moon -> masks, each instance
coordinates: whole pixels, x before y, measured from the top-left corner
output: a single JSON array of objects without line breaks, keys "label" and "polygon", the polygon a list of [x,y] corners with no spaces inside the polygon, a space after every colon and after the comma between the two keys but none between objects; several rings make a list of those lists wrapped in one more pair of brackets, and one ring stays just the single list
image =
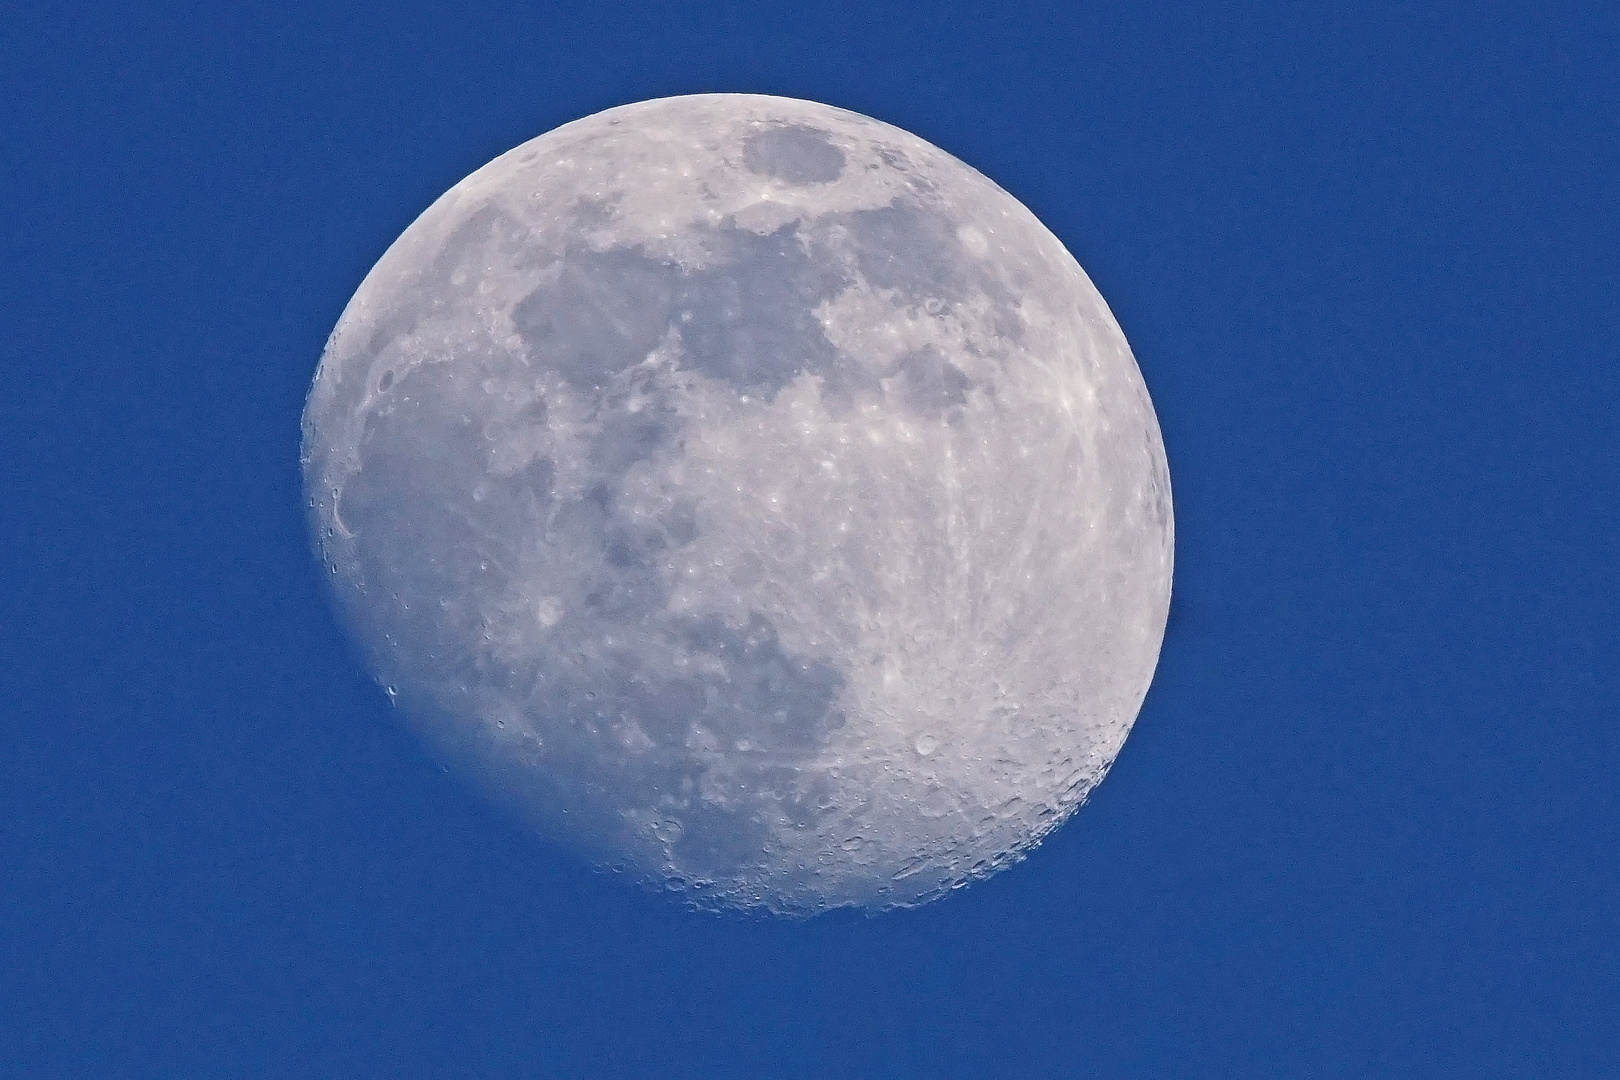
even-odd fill
[{"label": "moon", "polygon": [[545,835],[696,905],[804,915],[835,907],[883,909],[921,904],[1016,862],[1081,804],[1120,752],[1157,665],[1171,592],[1173,525],[1168,471],[1156,416],[1130,347],[1102,298],[1066,248],[1019,202],[965,163],[899,128],[825,104],[721,93],[661,99],[610,109],[534,138],[473,173],[430,206],[384,254],[349,303],[327,344],[305,408],[302,457],[312,526],[343,617],[388,695],[421,734]]}]

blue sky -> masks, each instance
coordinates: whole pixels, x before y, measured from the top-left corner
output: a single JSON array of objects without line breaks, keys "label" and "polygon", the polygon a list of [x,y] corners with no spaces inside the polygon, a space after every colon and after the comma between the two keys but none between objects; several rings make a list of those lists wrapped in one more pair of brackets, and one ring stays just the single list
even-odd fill
[{"label": "blue sky", "polygon": [[[811,1077],[1608,1076],[1620,1058],[1620,733],[1617,729],[1620,316],[1620,17],[1610,4],[890,4],[158,3],[19,7],[0,36],[0,272],[6,328],[0,346],[0,1010],[0,1077]],[[371,262],[435,196],[499,152],[570,119],[638,98],[724,89],[811,97],[906,127],[978,167],[1031,207],[1086,266],[1132,341],[1165,430],[1178,510],[1176,598],[1158,677],[1122,757],[1086,807],[1024,865],[918,912],[793,923],[694,914],[582,868],[499,816],[398,728],[336,626],[303,531],[297,451],[299,412],[325,337]]]}]

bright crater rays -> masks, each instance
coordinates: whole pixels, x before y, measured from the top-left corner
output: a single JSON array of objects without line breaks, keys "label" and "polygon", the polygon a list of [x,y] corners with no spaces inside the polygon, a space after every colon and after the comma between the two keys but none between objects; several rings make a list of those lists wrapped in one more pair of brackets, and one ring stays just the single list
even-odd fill
[{"label": "bright crater rays", "polygon": [[509,152],[457,185],[410,226],[365,279],[331,337],[305,411],[304,464],[314,526],[344,614],[378,677],[416,727],[548,834],[701,904],[808,913],[832,906],[892,907],[919,903],[1017,860],[1079,805],[1116,756],[1146,694],[1165,626],[1172,565],[1171,491],[1154,411],[1125,338],[1080,266],[1024,207],[977,172],[915,136],[856,114],[798,100],[709,94],[632,104],[567,125]]}]

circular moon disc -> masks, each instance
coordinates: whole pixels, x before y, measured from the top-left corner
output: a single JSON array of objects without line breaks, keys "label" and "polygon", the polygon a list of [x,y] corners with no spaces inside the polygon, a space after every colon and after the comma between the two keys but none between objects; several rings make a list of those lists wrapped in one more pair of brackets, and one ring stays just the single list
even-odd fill
[{"label": "circular moon disc", "polygon": [[918,903],[1014,862],[1074,810],[1116,757],[1147,691],[1165,627],[1172,567],[1171,491],[1156,417],[1128,345],[1100,296],[1065,248],[1016,200],[957,159],[897,128],[826,105],[746,94],[644,101],[574,122],[510,151],[455,186],[410,226],[365,279],[331,336],[306,407],[303,460],[314,527],[343,611],[380,680],[415,725],[548,834],[700,904],[807,913],[834,906],[893,907]]}]

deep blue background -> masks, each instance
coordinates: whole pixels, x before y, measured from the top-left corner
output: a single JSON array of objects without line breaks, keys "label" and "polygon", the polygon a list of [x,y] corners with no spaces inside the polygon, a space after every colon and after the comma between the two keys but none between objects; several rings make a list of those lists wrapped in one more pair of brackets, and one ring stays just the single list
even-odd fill
[{"label": "deep blue background", "polygon": [[[1592,1077],[1620,1075],[1620,586],[1620,364],[1620,9],[1611,3],[1239,3],[885,4],[183,3],[33,4],[11,10],[0,43],[0,1077],[730,1077]],[[778,93],[840,104],[913,130],[984,170],[1046,220],[1098,282],[1134,344],[1167,436],[1179,518],[1177,597],[1160,671],[1136,731],[1090,805],[1022,867],[914,913],[788,923],[697,915],[574,865],[493,813],[399,730],[335,627],[304,537],[297,461],[298,415],[325,337],[371,262],[436,195],[499,152],[569,119],[639,98],[719,89]]]}]

